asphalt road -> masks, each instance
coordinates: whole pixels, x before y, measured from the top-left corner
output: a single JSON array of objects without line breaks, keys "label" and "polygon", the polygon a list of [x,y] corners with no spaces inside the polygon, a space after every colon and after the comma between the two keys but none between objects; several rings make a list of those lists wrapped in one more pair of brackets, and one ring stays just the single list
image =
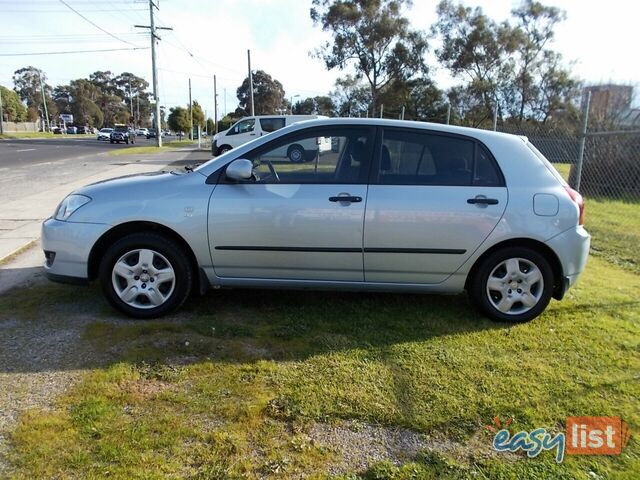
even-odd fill
[{"label": "asphalt road", "polygon": [[0,140],[0,168],[22,167],[35,164],[63,159],[75,158],[119,149],[128,148],[132,146],[154,146],[154,139],[147,140],[143,137],[136,137],[136,145],[116,144],[111,144],[107,141],[97,141],[94,134],[51,139]]},{"label": "asphalt road", "polygon": [[141,161],[131,156],[114,156],[106,155],[109,151],[125,149],[135,146],[153,146],[153,139],[149,140],[142,137],[137,137],[135,145],[111,144],[107,141],[97,141],[94,135],[48,139],[0,140],[0,201],[14,199],[93,175],[118,165]]}]

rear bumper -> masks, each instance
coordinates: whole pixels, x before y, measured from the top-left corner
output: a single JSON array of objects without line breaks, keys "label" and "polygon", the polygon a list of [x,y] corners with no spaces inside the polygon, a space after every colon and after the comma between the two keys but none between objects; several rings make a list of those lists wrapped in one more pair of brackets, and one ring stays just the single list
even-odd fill
[{"label": "rear bumper", "polygon": [[583,226],[577,226],[558,235],[547,241],[546,243],[557,255],[561,263],[564,282],[562,295],[569,288],[575,284],[586,265],[589,253],[591,237]]}]

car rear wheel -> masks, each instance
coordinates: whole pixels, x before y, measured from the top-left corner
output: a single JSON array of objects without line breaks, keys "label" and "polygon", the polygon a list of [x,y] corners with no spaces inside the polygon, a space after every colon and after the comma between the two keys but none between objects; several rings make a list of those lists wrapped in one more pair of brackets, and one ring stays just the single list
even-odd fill
[{"label": "car rear wheel", "polygon": [[474,276],[470,281],[469,294],[472,301],[481,312],[493,320],[506,322],[517,323],[529,321],[541,314],[547,306],[551,298],[553,290],[553,272],[548,260],[542,255],[534,250],[522,247],[510,247],[495,252],[485,258],[479,266]]},{"label": "car rear wheel", "polygon": [[103,292],[110,304],[123,313],[134,318],[147,319],[162,316],[180,307],[189,296],[193,282],[193,273],[188,258],[180,246],[171,240],[159,235],[150,233],[142,233],[125,236],[109,248],[101,261],[99,275]]}]

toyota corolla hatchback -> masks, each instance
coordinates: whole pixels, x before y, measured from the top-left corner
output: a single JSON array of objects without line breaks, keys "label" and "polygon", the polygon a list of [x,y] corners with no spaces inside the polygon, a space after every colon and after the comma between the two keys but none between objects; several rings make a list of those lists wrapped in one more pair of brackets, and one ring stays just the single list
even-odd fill
[{"label": "toyota corolla hatchback", "polygon": [[[580,195],[569,187],[545,158],[525,138],[481,130],[417,122],[364,119],[326,119],[298,123],[252,141],[194,169],[120,178],[83,187],[65,198],[41,229],[46,273],[53,280],[75,283],[99,280],[108,301],[120,311],[135,318],[155,318],[178,308],[194,293],[222,287],[295,288],[456,294],[466,289],[473,303],[484,315],[496,320],[516,322],[531,320],[543,311],[552,297],[560,300],[585,267],[591,238],[583,227],[584,205]],[[302,162],[292,162],[286,153],[300,144],[310,151]]]}]

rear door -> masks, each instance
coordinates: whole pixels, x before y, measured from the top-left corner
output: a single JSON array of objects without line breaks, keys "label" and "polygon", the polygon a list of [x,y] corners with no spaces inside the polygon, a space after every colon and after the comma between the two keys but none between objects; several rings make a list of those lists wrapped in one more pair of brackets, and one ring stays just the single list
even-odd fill
[{"label": "rear door", "polygon": [[418,129],[385,128],[382,132],[381,144],[374,167],[368,193],[365,221],[364,252],[365,281],[373,282],[435,284],[443,281],[460,267],[482,243],[496,226],[502,216],[508,199],[506,186],[495,161],[487,149],[472,138]]}]

